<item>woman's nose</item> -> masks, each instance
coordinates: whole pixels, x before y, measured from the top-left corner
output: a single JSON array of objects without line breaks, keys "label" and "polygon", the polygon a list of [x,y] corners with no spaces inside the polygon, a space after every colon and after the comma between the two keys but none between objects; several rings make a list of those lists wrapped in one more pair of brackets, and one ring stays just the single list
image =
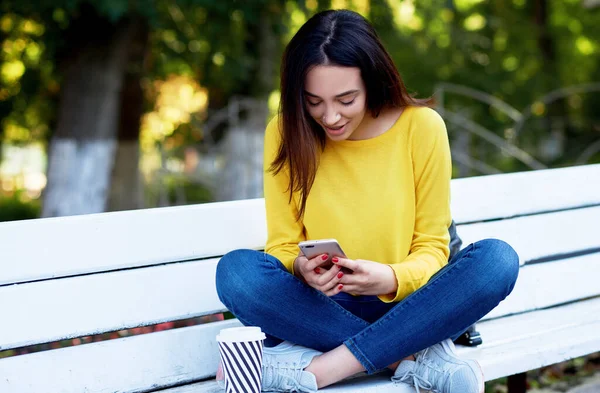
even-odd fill
[{"label": "woman's nose", "polygon": [[339,113],[337,113],[334,111],[326,111],[324,115],[323,114],[322,122],[326,125],[333,125],[338,121],[340,117]]}]

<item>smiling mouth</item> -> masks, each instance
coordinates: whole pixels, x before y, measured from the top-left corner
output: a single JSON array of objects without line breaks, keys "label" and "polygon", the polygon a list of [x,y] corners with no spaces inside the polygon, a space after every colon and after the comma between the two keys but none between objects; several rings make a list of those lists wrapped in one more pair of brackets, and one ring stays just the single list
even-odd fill
[{"label": "smiling mouth", "polygon": [[344,124],[344,125],[336,127],[332,127],[328,126],[325,125],[325,128],[336,131],[342,129],[347,124]]}]

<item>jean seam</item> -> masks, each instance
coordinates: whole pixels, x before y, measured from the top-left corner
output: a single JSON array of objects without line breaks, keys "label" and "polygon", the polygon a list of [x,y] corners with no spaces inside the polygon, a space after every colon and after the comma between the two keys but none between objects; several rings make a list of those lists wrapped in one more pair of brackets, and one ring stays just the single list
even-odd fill
[{"label": "jean seam", "polygon": [[352,337],[344,342],[344,344],[349,350],[356,358],[366,370],[369,375],[373,373],[378,370],[365,355],[356,344]]}]

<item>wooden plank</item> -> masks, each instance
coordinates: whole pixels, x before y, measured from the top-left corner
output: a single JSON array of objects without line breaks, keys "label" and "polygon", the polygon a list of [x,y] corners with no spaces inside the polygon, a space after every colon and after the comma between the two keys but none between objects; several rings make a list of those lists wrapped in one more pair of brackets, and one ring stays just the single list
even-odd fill
[{"label": "wooden plank", "polygon": [[457,223],[473,222],[492,219],[561,209],[600,204],[600,164],[596,164],[557,169],[533,171],[456,179],[451,182],[452,208],[453,216]]},{"label": "wooden plank", "polygon": [[2,264],[0,271],[0,285],[103,271],[157,264],[169,262],[219,256],[235,248],[258,248],[264,246],[266,230],[264,214],[264,201],[260,199],[177,207],[140,210],[79,216],[0,223],[0,238],[2,242],[0,249],[0,260]]},{"label": "wooden plank", "polygon": [[[215,272],[217,259],[174,264],[9,286],[0,287],[0,314],[11,320],[11,324],[0,324],[1,350],[69,338],[221,312],[226,310],[217,298],[215,284]],[[600,252],[550,263],[536,264],[523,267],[513,293],[485,318],[493,318],[547,307],[593,296],[600,295],[600,287],[597,282],[600,275]],[[42,330],[39,325],[40,320],[45,321]],[[564,285],[570,282],[578,285]]]},{"label": "wooden plank", "polygon": [[215,277],[217,259],[174,264],[29,283],[0,287],[0,315],[12,322],[0,324],[0,350],[123,329],[221,312],[225,309],[216,294]]},{"label": "wooden plank", "polygon": [[[43,391],[47,393],[103,392],[118,391],[124,393],[171,386],[199,380],[213,375],[219,358],[214,338],[220,328],[238,325],[235,320],[156,333],[9,358],[0,360],[0,375],[9,377],[0,378],[0,391],[30,393]],[[488,380],[536,368],[600,350],[600,297],[568,305],[484,322],[478,326],[485,339],[483,346],[475,348],[459,348],[463,356],[478,358],[481,362]]]},{"label": "wooden plank", "polygon": [[600,207],[589,208],[517,218],[513,219],[459,226],[457,230],[459,235],[463,240],[463,246],[478,240],[486,238],[496,238],[501,239],[512,245],[519,255],[521,264],[526,263],[549,256],[572,253],[584,250],[593,250],[600,251],[600,237],[597,230],[600,219]]},{"label": "wooden plank", "polygon": [[218,362],[218,351],[215,338],[220,329],[239,325],[238,320],[233,320],[130,337],[119,339],[0,359],[0,392],[23,393],[77,393],[140,392],[192,382],[214,376]]},{"label": "wooden plank", "polygon": [[[219,256],[235,248],[262,248],[266,239],[266,225],[264,217],[264,201],[260,199],[166,208],[162,208],[47,219],[0,223],[0,238],[4,240],[0,252],[0,260],[6,262],[0,272],[0,285],[44,279],[158,264],[169,262]],[[453,180],[453,215],[459,223],[569,207],[600,203],[600,182],[592,181],[600,175],[600,164],[549,171],[539,171]],[[52,250],[52,264],[47,263],[47,256]]]},{"label": "wooden plank", "polygon": [[526,265],[520,269],[518,280],[512,293],[483,319],[497,318],[503,316],[539,309],[600,295],[600,253],[586,255],[553,262]]},{"label": "wooden plank", "polygon": [[478,328],[485,339],[481,346],[475,348],[459,347],[459,353],[463,356],[478,359],[482,366],[487,380],[490,380],[531,370],[600,351],[600,297],[567,305],[489,321],[479,324]]},{"label": "wooden plank", "polygon": [[[475,348],[457,346],[458,352],[462,357],[477,359],[482,365],[486,381],[542,367],[576,357],[600,351],[600,298],[560,307],[483,322],[479,326],[486,339],[483,345]],[[382,393],[392,390],[404,393],[405,386],[392,385],[387,375],[378,375],[370,377],[356,379],[331,386],[321,390],[328,393],[346,393],[350,392],[373,393]],[[217,393],[219,389],[215,381],[209,381],[161,391],[161,393]],[[412,393],[414,389],[405,392]]]},{"label": "wooden plank", "polygon": [[[374,376],[351,379],[346,381],[341,382],[325,388],[319,389],[319,392],[334,393],[387,393],[391,392],[398,393],[415,393],[415,388],[405,384],[392,385],[390,379],[391,375],[380,374]],[[216,382],[213,380],[159,391],[161,393],[222,393],[223,389],[219,388]]]}]

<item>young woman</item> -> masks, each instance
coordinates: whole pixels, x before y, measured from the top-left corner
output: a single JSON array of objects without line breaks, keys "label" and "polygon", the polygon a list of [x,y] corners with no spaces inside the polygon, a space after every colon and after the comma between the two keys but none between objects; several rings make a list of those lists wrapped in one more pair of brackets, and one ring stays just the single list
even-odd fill
[{"label": "young woman", "polygon": [[[281,66],[281,113],[267,126],[265,143],[265,194],[268,234],[266,253],[240,249],[224,255],[217,268],[217,289],[221,300],[244,325],[260,326],[269,336],[265,343],[262,390],[312,392],[360,372],[373,373],[388,368],[394,371],[392,380],[443,393],[483,393],[483,374],[476,361],[458,359],[451,341],[500,303],[511,292],[518,274],[518,256],[508,244],[491,238],[467,246],[448,262],[449,250],[451,158],[445,124],[427,101],[410,97],[390,57],[370,24],[360,15],[344,10],[320,12],[303,25],[287,46]],[[348,258],[321,255],[309,260],[299,252],[298,243],[305,240],[336,238]]]}]

